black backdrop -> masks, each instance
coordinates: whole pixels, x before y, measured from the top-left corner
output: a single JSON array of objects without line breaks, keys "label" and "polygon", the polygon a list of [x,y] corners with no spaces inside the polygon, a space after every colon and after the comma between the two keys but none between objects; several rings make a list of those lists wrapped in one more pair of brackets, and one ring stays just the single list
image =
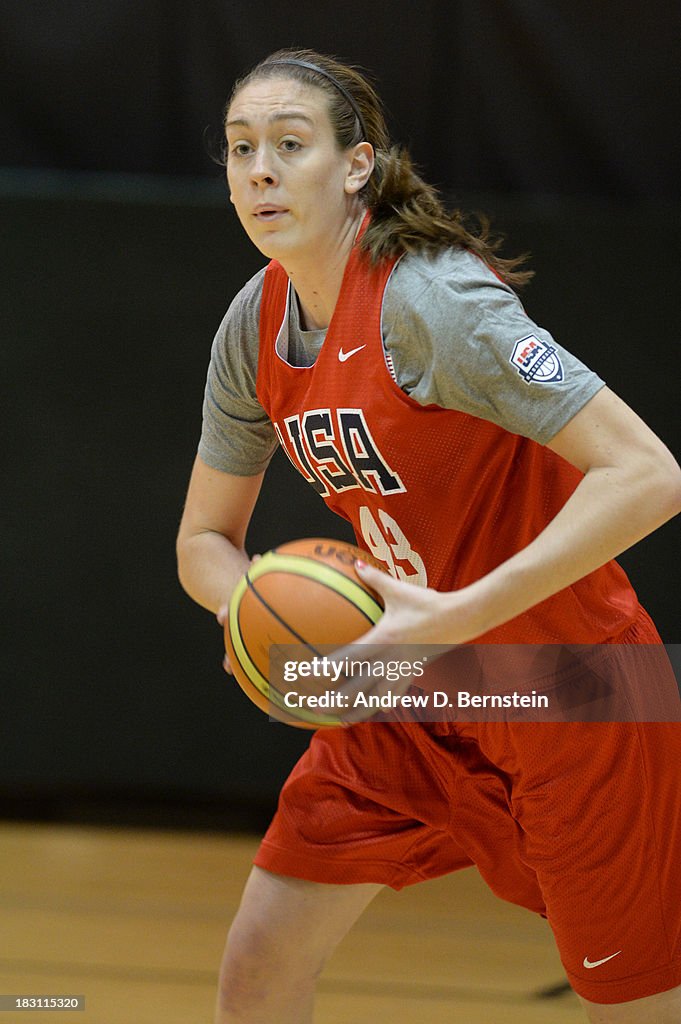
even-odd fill
[{"label": "black backdrop", "polygon": [[[287,770],[307,740],[295,730],[268,724],[220,671],[221,641],[215,622],[181,593],[174,574],[174,537],[199,428],[201,396],[211,338],[232,294],[261,263],[236,226],[217,170],[204,154],[204,126],[216,123],[233,74],[281,43],[309,43],[372,67],[379,75],[399,138],[409,140],[428,173],[465,205],[487,210],[512,239],[511,251],[531,249],[538,276],[525,295],[529,312],[599,372],[673,447],[677,442],[678,151],[670,143],[677,105],[671,71],[672,4],[639,24],[617,5],[514,2],[350,5],[338,26],[323,5],[303,3],[278,14],[235,4],[99,3],[22,6],[3,11],[0,132],[0,219],[3,235],[0,307],[3,312],[3,468],[2,713],[0,717],[0,808],[10,813],[114,816],[216,825],[263,824]],[[252,551],[295,536],[345,533],[280,458],[274,464],[249,537]],[[675,584],[679,529],[671,523],[621,559],[669,642],[679,642]]]},{"label": "black backdrop", "polygon": [[210,173],[212,167],[202,148],[202,132],[208,126],[218,129],[224,100],[235,77],[270,51],[286,45],[312,46],[374,70],[400,138],[409,142],[431,179],[454,188],[576,195],[592,193],[611,197],[677,197],[680,177],[678,41],[681,36],[681,6],[674,0],[652,0],[644,6],[612,0],[350,0],[340,6],[319,0],[251,4],[233,0],[88,0],[62,0],[54,4],[0,0],[0,164],[170,174]]}]

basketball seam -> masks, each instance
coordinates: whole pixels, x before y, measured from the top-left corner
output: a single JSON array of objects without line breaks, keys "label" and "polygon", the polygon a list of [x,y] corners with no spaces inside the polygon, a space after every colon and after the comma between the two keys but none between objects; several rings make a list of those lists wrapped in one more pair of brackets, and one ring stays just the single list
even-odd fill
[{"label": "basketball seam", "polygon": [[251,566],[236,589],[240,593],[231,620],[232,643],[239,667],[245,678],[273,707],[278,708],[293,719],[315,725],[335,725],[341,722],[337,717],[308,713],[299,707],[294,715],[283,703],[282,695],[262,673],[252,658],[242,631],[241,616],[239,610],[243,596],[250,590],[252,596],[265,611],[312,655],[320,657],[320,652],[279,614],[257,587],[257,581],[272,573],[290,573],[309,580],[329,591],[365,619],[369,626],[374,625],[384,610],[372,594],[361,584],[336,567],[303,554],[283,553],[275,549]]},{"label": "basketball seam", "polygon": [[[238,649],[232,636],[232,645],[240,667],[249,681],[266,699],[271,700],[270,686],[268,681],[255,664],[251,658],[241,630],[239,608],[243,594],[246,590],[247,579],[245,576],[240,587],[236,587],[235,594],[241,591],[237,602],[233,601],[229,612],[230,632],[233,626],[236,630],[241,650]],[[247,662],[243,659],[242,654],[246,656]],[[257,682],[252,676],[257,676]]]},{"label": "basketball seam", "polygon": [[340,725],[341,719],[330,716],[318,716],[301,708],[297,708],[298,714],[293,714],[291,709],[287,708],[281,694],[260,671],[251,657],[241,629],[240,610],[242,599],[249,588],[257,599],[267,606],[253,586],[249,586],[248,574],[245,574],[235,588],[229,608],[229,631],[236,662],[246,678],[256,691],[268,701],[270,717],[275,717],[272,713],[272,707],[279,709],[293,720],[313,725]]},{"label": "basketball seam", "polygon": [[[296,708],[297,715],[286,706],[281,693],[267,680],[267,694],[260,690],[272,705],[283,711],[292,718],[313,724],[330,725],[340,724],[341,719],[331,716],[319,716],[302,708]],[[302,645],[319,657],[319,652],[310,644],[304,641],[290,625],[280,618],[254,586],[247,573],[245,577],[246,586],[267,611],[294,636],[298,637]],[[240,622],[237,615],[236,624],[244,651],[248,656],[248,649],[242,636]],[[261,678],[265,678],[249,656],[249,660],[253,669]],[[249,673],[244,670],[249,679]]]},{"label": "basketball seam", "polygon": [[256,588],[248,573],[246,579],[247,586],[255,597],[277,622],[288,630],[300,643],[311,651],[317,656],[321,656],[321,653],[312,644],[307,641],[275,611],[272,607]]},{"label": "basketball seam", "polygon": [[[276,556],[272,558],[265,556],[250,570],[247,577],[252,585],[261,575],[277,571],[275,567],[277,561],[282,560],[279,571],[283,572],[290,571],[305,578],[310,579],[333,592],[349,603],[372,625],[376,624],[377,619],[372,618],[368,611],[342,589],[333,586],[311,573],[301,572],[283,561],[298,560],[302,566],[311,566],[332,574],[349,589],[355,592],[356,597],[364,602],[370,602],[374,605],[380,616],[384,610],[375,599],[360,583],[353,580],[335,567],[317,561],[305,555],[293,554],[285,554],[275,551],[268,554]],[[249,574],[255,569],[254,577],[252,581]],[[270,562],[274,562],[275,566],[267,567]],[[301,643],[306,643],[301,637]],[[282,623],[289,628],[287,623]]]}]

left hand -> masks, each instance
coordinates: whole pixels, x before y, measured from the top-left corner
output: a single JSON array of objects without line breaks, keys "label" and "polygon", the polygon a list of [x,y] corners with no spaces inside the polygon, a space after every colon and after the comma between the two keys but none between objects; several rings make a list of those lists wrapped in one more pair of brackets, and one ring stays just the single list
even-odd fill
[{"label": "left hand", "polygon": [[450,637],[447,622],[450,616],[447,598],[452,598],[451,594],[446,595],[429,588],[421,587],[395,578],[361,561],[356,561],[355,570],[362,581],[378,593],[383,599],[385,610],[377,624],[359,639],[355,643],[383,645],[422,644],[454,644],[462,642],[458,637]]},{"label": "left hand", "polygon": [[[350,645],[336,651],[331,656],[335,662],[346,658],[350,661],[365,660],[374,665],[387,662],[410,663],[438,654],[472,638],[464,628],[452,630],[452,606],[456,594],[445,594],[395,579],[386,573],[362,562],[355,562],[355,569],[360,579],[378,593],[384,601],[385,611],[377,624]],[[400,675],[400,680],[388,679],[386,674],[365,672],[346,677],[339,689],[348,701],[342,719],[347,723],[363,720],[372,715],[362,706],[354,708],[355,699],[359,693],[377,695],[388,693],[402,694],[407,691],[412,681],[410,674]],[[368,646],[367,656],[363,658],[357,646]]]}]

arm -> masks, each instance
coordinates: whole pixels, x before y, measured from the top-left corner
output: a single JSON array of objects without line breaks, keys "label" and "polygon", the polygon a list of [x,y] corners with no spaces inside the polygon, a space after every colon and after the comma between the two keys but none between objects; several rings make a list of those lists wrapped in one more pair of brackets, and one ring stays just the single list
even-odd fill
[{"label": "arm", "polygon": [[197,456],[192,472],[177,541],[178,575],[183,588],[198,603],[215,613],[228,602],[235,584],[248,567],[250,561],[244,547],[246,533],[264,474],[246,477],[236,476],[212,469]]},{"label": "arm", "polygon": [[445,594],[415,588],[388,578],[372,569],[360,569],[360,575],[386,598],[386,616],[364,639],[370,643],[397,642],[452,644],[468,642],[518,615],[585,576],[650,533],[681,510],[681,470],[665,446],[626,404],[605,387],[553,438],[548,447],[581,470],[585,476],[563,508],[534,541],[484,577],[461,590]]}]

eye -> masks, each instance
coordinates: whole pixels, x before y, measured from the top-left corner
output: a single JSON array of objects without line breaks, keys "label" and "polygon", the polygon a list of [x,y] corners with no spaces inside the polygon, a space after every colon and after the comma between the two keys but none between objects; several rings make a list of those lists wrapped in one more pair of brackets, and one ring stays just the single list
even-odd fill
[{"label": "eye", "polygon": [[281,147],[284,151],[288,153],[292,153],[298,151],[301,147],[301,143],[294,139],[283,139],[281,143]]},{"label": "eye", "polygon": [[243,142],[237,142],[229,148],[229,154],[239,157],[247,156],[251,150],[250,144]]}]

